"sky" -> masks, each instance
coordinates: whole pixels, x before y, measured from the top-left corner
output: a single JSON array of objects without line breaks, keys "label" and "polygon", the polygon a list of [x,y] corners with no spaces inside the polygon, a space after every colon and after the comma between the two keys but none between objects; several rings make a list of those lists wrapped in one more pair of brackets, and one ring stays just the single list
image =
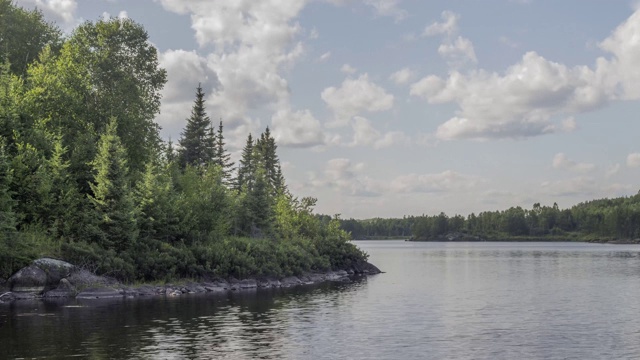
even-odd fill
[{"label": "sky", "polygon": [[635,195],[640,188],[640,6],[638,2],[587,0],[432,0],[90,0],[16,0],[19,6],[41,9],[48,20],[54,21],[68,34],[80,23],[111,17],[129,17],[145,27],[159,54],[160,64],[169,73],[158,121],[163,138],[177,141],[189,115],[199,82],[205,90],[209,117],[222,120],[229,147],[236,160],[248,134],[259,135],[268,125],[277,141],[278,152],[290,191],[295,195],[317,197],[317,212],[349,218],[364,218],[446,213],[463,215],[518,206],[529,209],[537,202],[565,208],[590,199]]}]

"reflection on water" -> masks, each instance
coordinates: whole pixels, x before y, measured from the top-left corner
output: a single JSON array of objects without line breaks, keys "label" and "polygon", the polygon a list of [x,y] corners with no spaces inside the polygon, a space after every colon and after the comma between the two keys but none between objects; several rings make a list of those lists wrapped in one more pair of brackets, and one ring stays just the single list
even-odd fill
[{"label": "reflection on water", "polygon": [[640,309],[640,247],[583,244],[453,243],[410,243],[394,241],[357,242],[386,273],[350,283],[335,283],[294,289],[115,300],[66,300],[39,302],[17,302],[0,306],[1,357],[55,357],[128,358],[331,359],[340,358],[363,359],[489,359],[544,358],[580,359],[589,358],[640,359],[640,323],[636,319]]}]

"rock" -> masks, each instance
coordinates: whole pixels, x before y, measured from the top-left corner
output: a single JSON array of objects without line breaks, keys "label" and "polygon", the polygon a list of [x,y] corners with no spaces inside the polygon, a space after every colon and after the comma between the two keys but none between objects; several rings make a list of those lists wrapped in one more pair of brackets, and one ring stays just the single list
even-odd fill
[{"label": "rock", "polygon": [[39,298],[37,294],[32,292],[14,292],[10,294],[13,298],[13,300],[33,300]]},{"label": "rock", "polygon": [[377,267],[370,263],[365,261],[362,261],[352,266],[353,271],[357,274],[365,274],[369,275],[378,274],[382,272],[377,268]]},{"label": "rock", "polygon": [[88,288],[77,294],[76,298],[81,299],[94,299],[115,298],[123,298],[123,293],[119,290],[113,288],[105,287],[100,287],[98,288]]},{"label": "rock", "polygon": [[257,288],[257,281],[252,279],[247,279],[241,281],[238,286],[242,289],[248,289]]},{"label": "rock", "polygon": [[158,289],[155,287],[149,285],[145,285],[137,289],[136,290],[138,295],[143,296],[150,296],[157,295],[158,293]]},{"label": "rock", "polygon": [[288,287],[302,284],[302,281],[298,278],[294,276],[289,276],[291,277],[287,277],[280,280],[281,286],[282,287]]},{"label": "rock", "polygon": [[3,292],[5,293],[0,293],[0,303],[6,302],[10,302],[16,299],[13,293],[11,292]]},{"label": "rock", "polygon": [[29,266],[21,269],[10,277],[8,281],[11,291],[16,292],[42,293],[45,289],[47,285],[47,274],[40,268],[34,265]]},{"label": "rock", "polygon": [[75,296],[77,292],[76,289],[68,280],[63,278],[59,283],[58,287],[45,293],[44,296],[45,298],[66,297],[71,297]]},{"label": "rock", "polygon": [[70,274],[67,278],[72,285],[79,289],[92,288],[110,287],[114,287],[118,285],[118,282],[112,279],[96,275],[86,270],[82,269],[77,269]]},{"label": "rock", "polygon": [[60,281],[64,278],[66,278],[75,270],[75,266],[69,263],[60,260],[48,258],[42,258],[34,261],[33,264],[44,271],[47,275],[47,286],[53,287],[57,286]]}]

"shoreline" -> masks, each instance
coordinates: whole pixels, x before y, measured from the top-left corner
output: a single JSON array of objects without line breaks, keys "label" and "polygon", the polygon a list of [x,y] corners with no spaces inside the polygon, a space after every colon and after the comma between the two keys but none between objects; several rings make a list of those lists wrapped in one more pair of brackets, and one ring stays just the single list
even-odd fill
[{"label": "shoreline", "polygon": [[203,293],[218,293],[248,290],[285,288],[318,284],[325,282],[347,282],[353,278],[384,273],[368,262],[357,263],[345,270],[340,270],[321,272],[308,272],[300,275],[283,277],[267,276],[238,279],[231,277],[226,279],[220,278],[205,281],[179,280],[160,285],[156,284],[128,285],[108,277],[99,276],[68,263],[59,260],[46,258],[36,260],[30,265],[16,272],[12,277],[5,281],[0,280],[0,304],[21,301],[52,299],[108,299],[144,297],[175,296]]}]

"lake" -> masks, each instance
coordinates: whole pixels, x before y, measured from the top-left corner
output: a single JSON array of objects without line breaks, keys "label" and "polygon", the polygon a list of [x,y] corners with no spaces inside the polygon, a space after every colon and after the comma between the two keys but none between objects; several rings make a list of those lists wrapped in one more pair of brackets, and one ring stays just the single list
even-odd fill
[{"label": "lake", "polygon": [[386,273],[346,283],[332,283],[300,288],[118,300],[71,300],[52,302],[17,302],[0,305],[0,357],[44,358],[49,357],[133,358],[324,359],[640,359],[640,246],[573,243],[415,243],[399,241],[355,241],[370,254],[370,261]]}]

